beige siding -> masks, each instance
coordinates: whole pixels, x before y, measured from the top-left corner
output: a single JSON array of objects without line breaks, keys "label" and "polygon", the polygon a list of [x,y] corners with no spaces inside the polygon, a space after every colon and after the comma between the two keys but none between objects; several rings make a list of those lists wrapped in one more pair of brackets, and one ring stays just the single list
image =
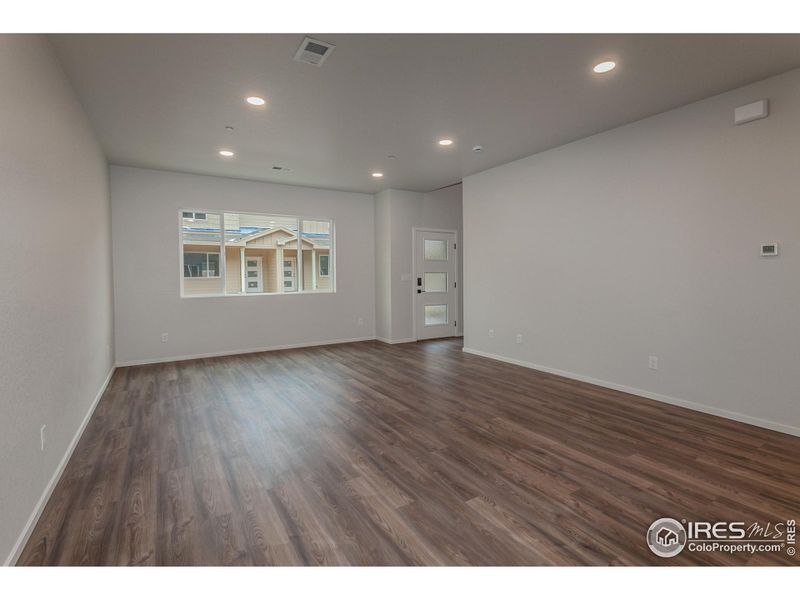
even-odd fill
[{"label": "beige siding", "polygon": [[222,277],[216,278],[184,278],[184,295],[188,296],[193,295],[218,294],[222,294]]},{"label": "beige siding", "polygon": [[278,242],[285,240],[293,236],[284,231],[280,230],[275,232],[264,235],[246,242],[247,247],[258,247],[275,248]]},{"label": "beige siding", "polygon": [[275,261],[276,251],[272,249],[261,249],[248,246],[245,251],[245,257],[261,257],[262,261],[262,274],[263,288],[264,292],[276,292],[275,275]]},{"label": "beige siding", "polygon": [[265,253],[266,256],[263,262],[263,268],[265,273],[264,278],[265,291],[272,292],[278,292],[277,277],[277,251],[272,251]]},{"label": "beige siding", "polygon": [[311,250],[306,250],[304,249],[302,253],[303,261],[303,283],[302,290],[312,290],[312,266],[311,262],[312,258],[312,254]]},{"label": "beige siding", "polygon": [[240,248],[236,247],[226,247],[226,293],[241,293],[241,275]]},{"label": "beige siding", "polygon": [[[183,277],[183,293],[188,296],[193,295],[219,294],[223,293],[223,285],[221,277],[213,278],[205,278]],[[220,252],[220,247],[212,245],[193,245],[188,244],[184,245],[184,252]]]},{"label": "beige siding", "polygon": [[303,289],[309,291],[314,290],[313,283],[313,276],[316,272],[316,290],[331,290],[331,277],[321,277],[319,274],[319,256],[328,254],[328,250],[322,251],[318,250],[315,252],[314,263],[312,266],[312,251],[304,249],[303,254]]},{"label": "beige siding", "polygon": [[[253,256],[262,258],[264,292],[272,293],[281,291],[281,267],[277,260],[277,249],[273,246],[259,246],[251,243],[245,247],[245,257]],[[301,290],[313,290],[313,273],[317,274],[316,281],[317,285],[316,290],[332,290],[332,278],[319,276],[319,256],[328,254],[328,250],[316,250],[316,259],[312,266],[311,245],[303,240],[303,280]],[[241,280],[240,247],[229,245],[226,249],[226,262],[225,293],[234,294],[241,294]],[[221,278],[184,278],[184,295],[223,294],[223,283]],[[184,250],[188,252],[219,252],[219,247],[206,245],[185,245]],[[284,247],[284,256],[293,257],[298,253],[291,242],[290,248]],[[273,239],[280,235],[284,240],[287,236],[283,231],[267,237]]]},{"label": "beige siding", "polygon": [[[315,267],[317,275],[317,290],[332,290],[332,278],[330,275],[326,277],[321,277],[319,274],[319,257],[322,255],[328,255],[328,251],[322,252],[318,250],[316,253],[316,263]],[[332,266],[329,262],[329,274],[332,274]]]}]

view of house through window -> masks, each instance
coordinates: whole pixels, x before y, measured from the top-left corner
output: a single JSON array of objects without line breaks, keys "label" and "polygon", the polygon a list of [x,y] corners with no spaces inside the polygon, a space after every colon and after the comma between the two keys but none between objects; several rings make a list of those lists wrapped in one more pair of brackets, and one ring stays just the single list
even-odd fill
[{"label": "view of house through window", "polygon": [[316,291],[324,292],[333,291],[332,275],[334,263],[331,220],[310,220],[297,217],[246,213],[220,213],[185,210],[181,212],[182,234],[182,295],[187,296],[210,295],[235,295]]}]

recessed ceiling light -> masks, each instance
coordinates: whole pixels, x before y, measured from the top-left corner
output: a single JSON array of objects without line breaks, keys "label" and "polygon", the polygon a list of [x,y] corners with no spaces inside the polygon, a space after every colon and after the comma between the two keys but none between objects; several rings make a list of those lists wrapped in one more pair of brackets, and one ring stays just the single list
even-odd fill
[{"label": "recessed ceiling light", "polygon": [[453,140],[449,139],[442,139],[438,141],[438,144],[442,146],[449,146],[453,144]]},{"label": "recessed ceiling light", "polygon": [[246,98],[246,101],[250,104],[256,106],[262,106],[266,104],[266,102],[264,98],[256,96],[251,96]]},{"label": "recessed ceiling light", "polygon": [[372,175],[372,177],[377,178],[381,178],[383,177],[383,173],[379,172],[373,172]]},{"label": "recessed ceiling light", "polygon": [[222,156],[226,157],[230,157],[234,156],[234,152],[230,150],[220,150],[219,153]]},{"label": "recessed ceiling light", "polygon": [[594,72],[599,74],[608,72],[612,70],[616,67],[616,63],[613,61],[604,61],[594,66],[593,69]]}]

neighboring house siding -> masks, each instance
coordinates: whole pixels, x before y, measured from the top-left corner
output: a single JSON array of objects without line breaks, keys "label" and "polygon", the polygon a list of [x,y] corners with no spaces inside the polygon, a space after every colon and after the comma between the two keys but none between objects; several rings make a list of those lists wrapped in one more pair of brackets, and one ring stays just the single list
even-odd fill
[{"label": "neighboring house siding", "polygon": [[330,275],[332,272],[332,266],[333,265],[329,264],[329,276],[323,277],[319,275],[319,259],[321,255],[328,255],[329,253],[327,250],[322,252],[318,250],[316,254],[316,263],[315,267],[317,275],[317,290],[332,290],[332,278]]},{"label": "neighboring house siding", "polygon": [[270,272],[274,271],[275,257],[275,250],[254,248],[248,246],[245,250],[245,257],[261,257],[262,261],[262,270],[263,292],[273,292],[277,290],[274,284],[274,276],[270,279]]},{"label": "neighboring house siding", "polygon": [[293,236],[284,231],[276,231],[276,232],[267,234],[253,239],[246,242],[247,247],[262,247],[275,248],[278,242]]},{"label": "neighboring house siding", "polygon": [[265,291],[274,292],[278,292],[277,265],[277,252],[269,252],[263,264],[263,266],[265,273]]},{"label": "neighboring house siding", "polygon": [[303,290],[312,290],[312,255],[312,251],[303,249],[305,250],[302,252],[303,260]]},{"label": "neighboring house siding", "polygon": [[319,274],[319,259],[321,255],[328,255],[328,250],[323,251],[317,250],[315,254],[315,259],[312,267],[312,254],[311,250],[304,250],[303,255],[303,280],[304,284],[303,289],[309,291],[314,290],[313,283],[313,276],[316,272],[316,278],[317,290],[331,290],[331,277],[321,277]]},{"label": "neighboring house siding", "polygon": [[[183,289],[185,295],[219,294],[223,293],[223,282],[221,277],[213,278],[192,278],[183,277]],[[192,245],[188,244],[184,246],[184,252],[220,252],[220,246]]]},{"label": "neighboring house siding", "polygon": [[241,274],[240,247],[226,247],[226,293],[241,293]]},{"label": "neighboring house siding", "polygon": [[[253,240],[245,246],[245,257],[261,257],[263,274],[263,291],[268,293],[281,292],[282,274],[282,266],[277,263],[278,250],[274,244],[276,238],[285,239],[289,237],[285,232],[275,232],[277,233]],[[332,277],[322,277],[319,273],[319,256],[330,254],[328,249],[316,250],[313,266],[311,244],[303,240],[303,280],[301,290],[314,290],[313,283],[314,274],[316,274],[316,290],[332,290]],[[234,294],[242,293],[240,253],[242,246],[226,246],[225,293]],[[192,295],[223,294],[223,282],[221,278],[184,278],[184,295]],[[219,252],[220,248],[216,246],[187,244],[183,247],[185,252]],[[296,257],[296,240],[283,247],[283,256],[288,257]]]},{"label": "neighboring house siding", "polygon": [[222,278],[184,278],[184,295],[222,294]]}]

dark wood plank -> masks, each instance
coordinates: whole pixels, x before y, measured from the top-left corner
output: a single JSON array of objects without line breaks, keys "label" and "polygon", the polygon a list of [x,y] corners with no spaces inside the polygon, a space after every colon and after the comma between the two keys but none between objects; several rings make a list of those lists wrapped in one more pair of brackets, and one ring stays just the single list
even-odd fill
[{"label": "dark wood plank", "polygon": [[118,369],[21,556],[19,565],[364,565],[799,564],[785,553],[748,556],[684,553],[672,559],[657,559],[644,544],[647,526],[658,517],[772,521],[800,517],[800,439],[614,391],[462,353],[459,339],[397,345],[367,342]]}]

